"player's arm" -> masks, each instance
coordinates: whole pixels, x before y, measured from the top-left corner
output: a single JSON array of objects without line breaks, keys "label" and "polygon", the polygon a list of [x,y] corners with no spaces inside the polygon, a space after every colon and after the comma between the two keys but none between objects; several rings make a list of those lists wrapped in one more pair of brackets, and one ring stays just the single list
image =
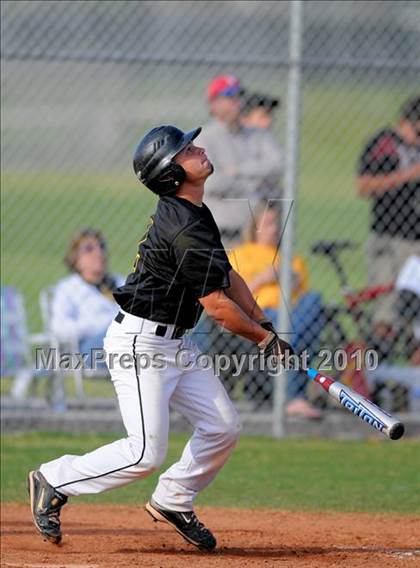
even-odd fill
[{"label": "player's arm", "polygon": [[389,191],[394,189],[399,186],[409,182],[420,178],[420,164],[417,164],[406,169],[378,175],[366,174],[359,175],[357,179],[357,187],[359,196],[364,197],[379,196],[384,194]]},{"label": "player's arm", "polygon": [[[199,301],[208,315],[215,320],[218,324],[227,329],[231,332],[242,336],[256,343],[262,342],[267,336],[270,333],[265,329],[245,312],[236,301],[230,298],[227,294],[228,289],[223,290],[216,290],[205,296],[199,299]],[[252,307],[250,302],[246,299],[244,302],[247,310],[252,314]],[[242,295],[247,296],[239,285]],[[256,301],[251,296],[254,306]],[[265,317],[261,311],[262,316],[261,319]]]},{"label": "player's arm", "polygon": [[210,317],[212,317],[217,323],[235,334],[240,335],[258,344],[261,353],[266,360],[273,355],[283,358],[289,354],[293,354],[293,349],[289,344],[278,337],[270,323],[267,329],[252,319],[232,300],[226,295],[223,289],[219,289],[199,299],[199,300]]},{"label": "player's arm", "polygon": [[248,286],[240,275],[233,269],[229,273],[230,287],[225,289],[224,291],[227,297],[237,304],[248,317],[257,322],[265,319],[265,315],[257,303]]}]

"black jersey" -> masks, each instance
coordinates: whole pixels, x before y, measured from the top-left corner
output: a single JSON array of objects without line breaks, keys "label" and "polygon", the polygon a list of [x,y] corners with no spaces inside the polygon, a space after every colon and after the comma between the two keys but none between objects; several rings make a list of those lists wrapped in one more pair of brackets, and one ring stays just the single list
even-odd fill
[{"label": "black jersey", "polygon": [[[420,179],[416,179],[396,187],[380,196],[373,196],[372,201],[372,212],[371,227],[373,231],[379,234],[385,234],[411,240],[420,240]],[[420,162],[420,147],[409,145],[392,129],[384,129],[375,135],[367,144],[360,158],[359,165],[359,175],[367,174],[372,175],[383,175],[410,167]]]},{"label": "black jersey", "polygon": [[200,207],[184,199],[174,196],[166,196],[159,199],[157,210],[151,218],[147,231],[140,243],[133,271],[127,278],[125,284],[114,291],[114,297],[123,310],[134,315],[165,324],[173,324],[190,329],[197,323],[203,308],[197,300],[218,289],[230,287],[229,274],[231,266],[221,241],[219,231],[211,213],[205,204]]}]

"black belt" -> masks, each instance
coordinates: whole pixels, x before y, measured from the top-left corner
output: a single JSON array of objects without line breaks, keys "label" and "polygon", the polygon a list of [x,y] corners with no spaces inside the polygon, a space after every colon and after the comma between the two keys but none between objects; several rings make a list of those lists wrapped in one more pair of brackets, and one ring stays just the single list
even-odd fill
[{"label": "black belt", "polygon": [[[188,330],[179,326],[174,326],[173,332],[170,339],[178,339],[182,337]],[[155,336],[165,337],[168,329],[168,326],[164,324],[158,324],[155,331]],[[115,318],[116,323],[121,323],[124,319],[125,315],[120,311]]]}]

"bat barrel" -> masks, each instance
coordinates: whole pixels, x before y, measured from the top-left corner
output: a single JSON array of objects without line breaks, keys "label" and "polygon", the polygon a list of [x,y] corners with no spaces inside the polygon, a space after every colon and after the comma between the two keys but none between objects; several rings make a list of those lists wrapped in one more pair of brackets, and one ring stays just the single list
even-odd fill
[{"label": "bat barrel", "polygon": [[396,422],[389,430],[388,434],[389,436],[392,440],[396,440],[400,439],[403,435],[405,431],[405,427],[403,423],[401,422]]},{"label": "bat barrel", "polygon": [[352,389],[341,383],[323,375],[313,369],[309,369],[307,374],[310,379],[315,381],[345,408],[377,430],[381,432],[393,440],[398,440],[404,435],[405,428],[403,423],[383,410],[372,402],[368,400]]}]

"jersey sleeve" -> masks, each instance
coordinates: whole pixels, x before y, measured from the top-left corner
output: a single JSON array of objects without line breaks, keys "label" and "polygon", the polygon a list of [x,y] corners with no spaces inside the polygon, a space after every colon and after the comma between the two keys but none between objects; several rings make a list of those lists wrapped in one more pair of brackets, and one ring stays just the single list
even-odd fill
[{"label": "jersey sleeve", "polygon": [[177,235],[172,244],[172,250],[178,267],[176,277],[181,282],[190,288],[196,298],[204,297],[216,290],[230,287],[229,272],[232,268],[221,242],[215,236],[205,223],[198,222],[185,229]]},{"label": "jersey sleeve", "polygon": [[399,158],[396,140],[394,135],[390,132],[384,131],[369,141],[360,157],[358,171],[359,175],[385,175],[398,169],[399,165]]}]

